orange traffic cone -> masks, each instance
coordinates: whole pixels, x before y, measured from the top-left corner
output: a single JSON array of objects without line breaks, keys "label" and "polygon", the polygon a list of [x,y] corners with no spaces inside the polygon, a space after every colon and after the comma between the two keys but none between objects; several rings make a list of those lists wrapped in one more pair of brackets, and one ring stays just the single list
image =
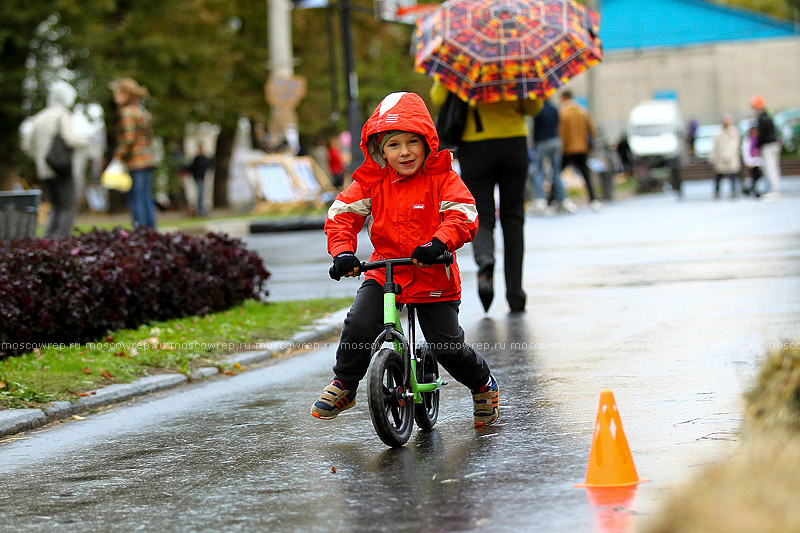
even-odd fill
[{"label": "orange traffic cone", "polygon": [[622,425],[612,391],[605,389],[601,393],[599,406],[587,468],[585,482],[574,486],[579,487],[619,487],[635,485],[649,479],[639,479]]}]

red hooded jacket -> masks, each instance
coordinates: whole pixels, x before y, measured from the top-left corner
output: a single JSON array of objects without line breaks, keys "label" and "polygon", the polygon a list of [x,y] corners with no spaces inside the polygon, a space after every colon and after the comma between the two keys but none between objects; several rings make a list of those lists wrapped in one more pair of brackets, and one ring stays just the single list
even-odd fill
[{"label": "red hooded jacket", "polygon": [[[414,249],[436,237],[452,252],[473,239],[478,228],[477,211],[473,197],[457,173],[452,170],[450,151],[439,151],[439,141],[434,124],[422,98],[414,93],[401,92],[387,95],[363,127],[360,146],[366,157],[365,162],[354,172],[352,185],[339,194],[329,210],[325,226],[329,253],[334,256],[347,251],[356,251],[358,234],[369,217],[368,229],[374,249],[369,261],[390,258],[409,257]],[[458,266],[455,261],[450,267],[435,265],[425,268],[407,266],[395,268],[395,282],[404,287],[398,302],[413,303],[454,300],[461,299],[461,281]],[[377,133],[390,130],[399,130],[421,134],[427,142],[429,152],[422,169],[413,176],[405,177],[398,174],[386,164],[380,153]],[[367,272],[366,277],[384,283],[385,279],[383,270]]]}]

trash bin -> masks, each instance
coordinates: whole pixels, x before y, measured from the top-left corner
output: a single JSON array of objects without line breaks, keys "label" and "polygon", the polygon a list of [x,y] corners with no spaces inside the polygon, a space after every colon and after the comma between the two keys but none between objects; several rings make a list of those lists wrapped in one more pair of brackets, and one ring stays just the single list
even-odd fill
[{"label": "trash bin", "polygon": [[600,171],[600,175],[603,191],[603,200],[609,201],[613,199],[614,176],[612,172],[606,170],[601,172]]},{"label": "trash bin", "polygon": [[25,190],[23,191],[0,191],[0,239],[10,239],[36,236],[38,220],[38,213],[41,196],[41,190]]},{"label": "trash bin", "polygon": [[591,170],[597,173],[600,178],[603,191],[603,200],[613,200],[613,192],[614,178],[610,162],[605,158],[601,156],[594,156],[587,159],[587,164]]}]

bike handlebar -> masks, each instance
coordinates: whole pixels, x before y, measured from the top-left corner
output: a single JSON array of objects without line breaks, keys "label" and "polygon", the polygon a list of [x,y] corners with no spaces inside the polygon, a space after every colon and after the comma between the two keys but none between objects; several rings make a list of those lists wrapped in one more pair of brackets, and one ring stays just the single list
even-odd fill
[{"label": "bike handlebar", "polygon": [[[361,262],[359,269],[359,274],[371,270],[383,268],[388,264],[392,264],[394,266],[402,266],[413,265],[412,259],[410,257],[406,258],[391,258],[369,262]],[[452,252],[445,250],[440,256],[436,258],[432,264],[438,264],[451,265],[454,260],[454,256]],[[341,278],[334,276],[333,267],[332,265],[329,270],[329,276],[338,282]]]}]

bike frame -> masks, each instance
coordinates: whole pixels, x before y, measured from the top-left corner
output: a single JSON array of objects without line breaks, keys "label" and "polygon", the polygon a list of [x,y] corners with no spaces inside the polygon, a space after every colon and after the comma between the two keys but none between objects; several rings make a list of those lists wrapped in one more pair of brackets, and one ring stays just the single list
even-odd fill
[{"label": "bike frame", "polygon": [[414,349],[415,345],[415,310],[413,305],[408,305],[408,338],[404,335],[396,298],[402,288],[393,282],[393,267],[414,264],[408,259],[386,259],[386,260],[362,264],[362,271],[378,268],[385,267],[386,281],[384,287],[383,313],[384,319],[384,331],[377,337],[372,346],[372,354],[377,353],[385,342],[392,342],[395,350],[401,355],[404,361],[406,376],[410,375],[410,381],[415,403],[422,403],[423,399],[421,393],[430,392],[440,389],[445,384],[441,377],[430,383],[419,383],[417,377],[417,367],[418,361]]}]

